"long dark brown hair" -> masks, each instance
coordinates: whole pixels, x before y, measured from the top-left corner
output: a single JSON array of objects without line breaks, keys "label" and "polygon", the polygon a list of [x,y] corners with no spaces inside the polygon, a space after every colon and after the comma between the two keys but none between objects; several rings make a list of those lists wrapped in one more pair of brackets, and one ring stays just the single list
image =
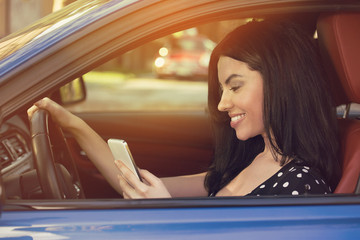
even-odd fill
[{"label": "long dark brown hair", "polygon": [[338,147],[336,113],[329,95],[320,58],[314,44],[314,40],[309,34],[296,24],[287,22],[264,20],[266,21],[253,21],[237,28],[226,36],[217,46],[212,53],[209,68],[209,81],[208,100],[210,115],[213,126],[215,138],[215,151],[214,160],[207,174],[205,181],[205,186],[210,193],[215,193],[225,186],[240,172],[251,163],[256,156],[265,149],[263,138],[259,136],[243,141],[238,140],[229,123],[230,119],[227,113],[219,112],[217,108],[221,95],[218,78],[217,65],[220,56],[226,56],[247,63],[250,69],[260,72],[264,81],[263,85],[264,99],[263,119],[266,133],[269,137],[273,152],[279,154],[279,160],[281,165],[292,159],[300,159],[320,172],[334,190],[340,178],[340,168],[338,160]]}]

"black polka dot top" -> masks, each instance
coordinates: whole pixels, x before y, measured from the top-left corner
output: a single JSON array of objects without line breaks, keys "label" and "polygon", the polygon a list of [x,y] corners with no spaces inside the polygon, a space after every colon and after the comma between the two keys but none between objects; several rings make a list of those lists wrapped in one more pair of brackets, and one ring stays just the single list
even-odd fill
[{"label": "black polka dot top", "polygon": [[314,169],[306,165],[302,161],[294,160],[282,167],[278,172],[261,184],[251,192],[248,196],[278,195],[293,195],[316,194],[327,194],[332,192],[332,191],[328,184],[324,180],[320,173]]}]

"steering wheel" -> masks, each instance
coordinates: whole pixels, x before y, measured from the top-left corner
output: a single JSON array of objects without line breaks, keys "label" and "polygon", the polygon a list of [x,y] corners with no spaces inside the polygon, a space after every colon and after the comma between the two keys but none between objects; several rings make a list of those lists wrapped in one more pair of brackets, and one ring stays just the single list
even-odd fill
[{"label": "steering wheel", "polygon": [[81,185],[79,177],[74,160],[73,160],[67,144],[66,139],[60,127],[54,123],[46,110],[40,109],[34,113],[30,121],[30,127],[34,157],[34,163],[36,168],[39,181],[43,194],[46,199],[67,199],[84,198],[83,189]]}]

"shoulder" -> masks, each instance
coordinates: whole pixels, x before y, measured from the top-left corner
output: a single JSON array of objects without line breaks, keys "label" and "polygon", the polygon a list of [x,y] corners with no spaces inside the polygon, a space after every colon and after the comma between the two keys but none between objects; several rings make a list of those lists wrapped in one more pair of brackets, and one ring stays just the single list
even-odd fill
[{"label": "shoulder", "polygon": [[250,195],[294,195],[317,194],[327,194],[332,192],[330,188],[321,175],[316,169],[303,164],[298,164],[294,162],[290,162],[282,168],[274,175],[253,191]]},{"label": "shoulder", "polygon": [[293,195],[312,194],[326,194],[331,193],[331,189],[317,170],[306,165],[302,165],[292,164],[292,166],[284,171],[283,177],[278,179],[279,183],[283,187],[278,189],[278,194],[289,194]]}]

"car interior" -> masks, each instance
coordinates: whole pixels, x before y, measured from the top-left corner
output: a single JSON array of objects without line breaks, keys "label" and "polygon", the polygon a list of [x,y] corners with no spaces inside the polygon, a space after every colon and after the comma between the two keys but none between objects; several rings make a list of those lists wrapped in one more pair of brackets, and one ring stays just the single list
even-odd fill
[{"label": "car interior", "polygon": [[[360,103],[360,87],[358,79],[360,72],[356,65],[359,60],[359,50],[357,46],[360,39],[360,32],[356,31],[360,18],[359,13],[340,13],[338,14],[332,14],[321,16],[318,21],[319,44],[322,51],[328,60],[328,71],[332,70],[336,70],[336,75],[329,74],[329,76],[338,76],[338,80],[332,81],[335,85],[333,87],[336,100],[338,104],[350,104],[351,102]],[[348,193],[359,192],[360,150],[360,122],[355,119],[348,119],[339,119],[339,124],[340,140],[342,151],[341,155],[342,161],[342,177],[334,193]]]},{"label": "car interior", "polygon": [[[23,112],[3,122],[0,131],[0,167],[6,198],[10,200],[24,199],[75,198],[122,198],[119,194],[115,192],[93,165],[71,136],[54,125],[49,117],[44,113],[29,123],[26,113]],[[213,145],[212,132],[206,107],[200,110],[192,111],[187,110],[165,111],[129,111],[121,112],[115,111],[93,112],[75,112],[106,140],[110,138],[126,139],[136,162],[139,167],[147,169],[158,177],[162,177],[192,174],[206,171],[212,159],[213,151]],[[356,30],[360,21],[360,14],[347,12],[346,13],[324,14],[317,18],[318,44],[329,73],[329,80],[337,105],[360,103],[360,83],[357,78],[360,74],[357,64],[360,60],[360,48],[356,47],[360,41],[360,33]],[[335,191],[338,194],[352,194],[360,192],[359,180],[360,162],[360,122],[358,118],[351,118],[345,113],[343,118],[339,119],[339,137],[341,144],[341,158],[343,175]],[[60,91],[56,90],[50,97],[62,103]],[[48,186],[49,190],[44,190],[46,182],[50,185],[58,180],[52,178],[62,179],[57,186]],[[81,90],[87,84],[85,75],[79,82]],[[51,151],[38,160],[43,148]],[[49,155],[56,161],[47,166]],[[61,188],[60,192],[48,194],[54,188]],[[69,109],[76,110],[77,104],[69,105]],[[45,137],[37,141],[37,136],[45,133]],[[89,91],[81,99],[91,97]],[[202,85],[196,81],[192,80],[193,84]]]}]

